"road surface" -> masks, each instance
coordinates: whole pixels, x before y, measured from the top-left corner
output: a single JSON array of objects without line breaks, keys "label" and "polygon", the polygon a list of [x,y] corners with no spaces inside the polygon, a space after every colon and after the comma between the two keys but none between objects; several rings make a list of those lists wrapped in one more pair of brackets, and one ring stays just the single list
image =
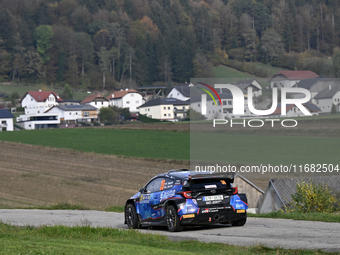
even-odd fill
[{"label": "road surface", "polygon": [[[260,244],[270,247],[280,247],[288,249],[319,249],[330,252],[340,252],[340,223],[330,223],[307,221],[300,221],[280,219],[252,218],[248,218],[246,225],[242,227],[233,227],[230,225],[221,225],[217,224],[211,227],[194,228],[186,229],[183,232],[173,233],[168,232],[166,228],[149,229],[145,228],[139,231],[143,233],[155,233],[168,236],[172,240],[196,240],[206,242],[216,242],[234,245],[249,246]],[[45,225],[49,226],[54,225],[77,226],[107,227],[127,229],[126,225],[123,224],[124,218],[123,213],[97,211],[63,210],[19,210],[0,209],[0,221],[10,224],[20,226],[41,226]]]}]

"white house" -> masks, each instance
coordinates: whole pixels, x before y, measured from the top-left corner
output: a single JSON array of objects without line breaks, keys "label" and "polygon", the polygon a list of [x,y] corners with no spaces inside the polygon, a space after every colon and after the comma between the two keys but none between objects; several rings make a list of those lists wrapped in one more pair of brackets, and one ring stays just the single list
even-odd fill
[{"label": "white house", "polygon": [[139,113],[143,115],[145,115],[150,118],[162,120],[175,121],[180,120],[186,118],[186,114],[189,109],[189,102],[180,100],[173,98],[158,98],[149,101],[139,107]]},{"label": "white house", "polygon": [[55,92],[51,91],[44,91],[38,90],[40,91],[28,91],[20,101],[23,108],[25,108],[25,115],[20,115],[17,119],[17,124],[25,129],[30,130],[44,128],[56,128],[60,122],[58,114],[46,114],[45,112],[49,109],[59,104],[63,100]]},{"label": "white house", "polygon": [[[289,117],[306,116],[300,109],[293,104],[288,104],[290,105],[286,105],[286,113],[285,117]],[[319,115],[319,114],[321,111],[318,106],[309,102],[301,104],[313,115]],[[281,115],[281,103],[279,103],[276,109],[270,116],[273,117],[280,117]]]},{"label": "white house", "polygon": [[124,89],[126,90],[122,90],[111,93],[107,98],[109,101],[111,106],[115,106],[121,108],[128,108],[131,113],[135,113],[139,112],[139,111],[138,107],[142,105],[145,101],[140,93],[133,89]]},{"label": "white house", "polygon": [[82,101],[81,100],[81,104],[86,105],[90,105],[96,107],[98,109],[102,108],[103,107],[109,107],[109,100],[103,96],[99,94],[94,94],[87,97]]},{"label": "white house", "polygon": [[257,80],[253,79],[244,79],[246,80],[241,80],[236,83],[235,85],[240,88],[245,96],[247,97],[248,91],[248,87],[252,87],[253,89],[253,97],[256,98],[262,95],[262,86]]},{"label": "white house", "polygon": [[56,114],[58,115],[60,120],[60,124],[75,124],[78,122],[83,122],[88,121],[86,122],[97,121],[98,119],[98,113],[97,108],[94,107],[90,105],[57,105],[59,106],[55,106],[50,109],[46,111],[46,114]]},{"label": "white house", "polygon": [[20,102],[22,107],[25,109],[25,114],[28,115],[40,114],[44,112],[48,109],[59,104],[57,103],[62,101],[62,100],[55,92],[51,91],[44,91],[38,90],[40,91],[28,91],[23,97]]},{"label": "white house", "polygon": [[[311,97],[314,98],[318,93],[327,88],[329,88],[329,85],[333,85],[332,86],[336,85],[336,81],[329,78],[328,78],[318,77],[320,78],[316,78],[306,79],[302,80],[296,84],[296,87],[301,88],[303,88],[309,90],[311,93]],[[291,96],[294,98],[302,98],[306,95],[299,93],[301,94],[297,94]]]},{"label": "white house", "polygon": [[[220,119],[226,119],[237,118],[241,116],[236,115],[233,114],[233,99],[232,94],[226,93],[220,93],[219,95],[221,99],[222,103],[222,106],[218,99],[215,100],[216,104],[215,103],[211,97],[207,96],[206,101],[207,99],[206,110],[206,115],[203,116],[205,116],[207,120]],[[195,96],[190,99],[190,108],[200,113],[202,113],[202,107],[201,96]],[[247,104],[247,100],[244,100],[245,104],[244,105],[244,115],[242,115],[242,117],[247,117],[254,116],[250,111]]]},{"label": "white house", "polygon": [[27,130],[42,129],[53,128],[57,128],[57,127],[60,123],[59,115],[58,114],[54,114],[38,113],[40,114],[26,115],[20,115],[17,119],[17,125],[18,125]]},{"label": "white house", "polygon": [[187,83],[183,83],[185,84],[178,84],[173,87],[169,92],[167,96],[167,98],[174,98],[179,100],[186,101],[189,99],[190,99],[190,85]]},{"label": "white house", "polygon": [[336,107],[336,111],[339,112],[340,110],[340,85],[329,85],[327,88],[321,91],[314,97],[313,102],[321,109],[322,113],[330,113],[332,108],[333,103]]},{"label": "white house", "polygon": [[0,132],[3,131],[12,131],[14,130],[13,123],[13,118],[15,118],[15,117],[9,110],[5,109],[0,109]]},{"label": "white house", "polygon": [[275,74],[274,74],[270,81],[271,88],[276,87],[280,89],[283,87],[288,88],[295,86],[296,84],[302,80],[307,79],[316,78],[320,76],[311,71],[281,71]]}]

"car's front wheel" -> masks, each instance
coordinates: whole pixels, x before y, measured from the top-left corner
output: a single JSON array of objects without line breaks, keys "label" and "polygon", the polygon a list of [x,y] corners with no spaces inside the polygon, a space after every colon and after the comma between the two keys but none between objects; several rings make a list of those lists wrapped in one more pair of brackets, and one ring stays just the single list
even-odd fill
[{"label": "car's front wheel", "polygon": [[182,230],[184,228],[180,225],[180,221],[178,216],[177,211],[174,205],[171,205],[167,207],[166,216],[166,221],[168,229],[171,232],[178,232]]},{"label": "car's front wheel", "polygon": [[135,206],[131,203],[127,205],[125,209],[125,218],[128,228],[133,229],[138,229],[140,226],[138,216],[136,212]]}]

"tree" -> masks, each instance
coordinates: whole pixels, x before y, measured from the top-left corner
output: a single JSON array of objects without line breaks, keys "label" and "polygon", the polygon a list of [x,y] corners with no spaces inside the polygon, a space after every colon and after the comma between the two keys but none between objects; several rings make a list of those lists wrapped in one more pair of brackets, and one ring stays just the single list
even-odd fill
[{"label": "tree", "polygon": [[340,51],[339,47],[335,47],[337,48],[334,48],[333,52],[332,61],[332,70],[334,77],[339,78],[340,78]]},{"label": "tree", "polygon": [[78,49],[81,60],[81,75],[84,76],[85,72],[85,68],[90,68],[88,67],[92,64],[94,56],[94,47],[93,42],[89,34],[85,33],[81,32],[83,33],[77,33],[79,48],[80,49]]},{"label": "tree", "polygon": [[66,63],[66,52],[64,51],[60,51],[59,55],[58,66],[58,71],[57,78],[58,82],[61,82],[63,80],[64,70]]},{"label": "tree", "polygon": [[71,89],[69,85],[67,83],[64,88],[64,90],[62,94],[60,95],[63,100],[72,100],[73,98],[73,94]]},{"label": "tree", "polygon": [[34,32],[34,38],[36,43],[37,51],[41,56],[42,58],[43,63],[49,61],[50,57],[48,53],[46,51],[50,49],[52,47],[52,43],[51,45],[50,40],[53,36],[53,32],[51,26],[47,25],[41,25],[37,27]]},{"label": "tree", "polygon": [[255,31],[250,30],[247,32],[242,34],[243,37],[245,42],[245,49],[244,56],[245,60],[252,62],[257,51],[256,48],[256,35]]},{"label": "tree", "polygon": [[331,114],[336,114],[337,113],[336,106],[333,104],[332,103]]},{"label": "tree", "polygon": [[100,120],[102,123],[107,122],[115,122],[116,114],[114,110],[110,107],[102,107],[101,109],[100,107],[99,117],[100,115]]},{"label": "tree", "polygon": [[101,47],[100,50],[100,52],[98,53],[100,69],[102,73],[103,77],[103,91],[105,88],[106,72],[108,71],[109,61],[108,52],[105,47]]},{"label": "tree", "polygon": [[264,32],[262,37],[261,40],[261,44],[262,44],[261,48],[264,54],[265,61],[268,62],[275,60],[277,60],[279,56],[283,53],[284,49],[283,48],[283,44],[281,40],[281,37],[274,29],[270,28]]},{"label": "tree", "polygon": [[213,66],[204,56],[204,55],[197,53],[195,58],[193,61],[195,76],[195,77],[200,78],[209,78],[214,77],[214,70]]}]

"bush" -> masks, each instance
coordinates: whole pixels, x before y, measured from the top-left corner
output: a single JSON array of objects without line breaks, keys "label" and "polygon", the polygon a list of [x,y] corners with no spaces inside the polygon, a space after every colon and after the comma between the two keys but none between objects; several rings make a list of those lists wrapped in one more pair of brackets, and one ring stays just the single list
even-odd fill
[{"label": "bush", "polygon": [[336,114],[337,113],[336,108],[337,107],[333,104],[332,103],[331,114]]},{"label": "bush", "polygon": [[330,191],[327,185],[316,184],[312,182],[308,183],[302,181],[296,185],[296,193],[292,195],[292,201],[286,208],[286,212],[295,212],[295,211],[304,213],[309,212],[331,212],[335,210],[336,202],[337,202],[336,198]]},{"label": "bush", "polygon": [[107,121],[103,124],[106,126],[111,125],[113,125],[113,122],[109,121]]},{"label": "bush", "polygon": [[94,122],[94,126],[101,126],[100,123],[96,122]]}]

